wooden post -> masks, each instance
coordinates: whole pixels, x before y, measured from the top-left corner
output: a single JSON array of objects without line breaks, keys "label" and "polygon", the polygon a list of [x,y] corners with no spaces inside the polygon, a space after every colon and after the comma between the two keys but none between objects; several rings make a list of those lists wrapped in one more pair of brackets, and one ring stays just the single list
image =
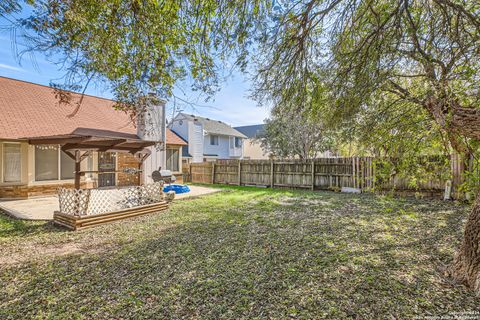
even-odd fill
[{"label": "wooden post", "polygon": [[360,161],[358,157],[356,157],[356,174],[357,188],[360,189],[361,187],[360,175],[359,168],[359,161]]},{"label": "wooden post", "polygon": [[312,160],[311,165],[311,180],[312,178],[311,185],[311,190],[314,190],[315,184],[315,162],[316,161]]},{"label": "wooden post", "polygon": [[359,161],[360,161],[358,157],[356,159],[356,174],[357,188],[360,189],[361,187],[360,174],[359,165]]},{"label": "wooden post", "polygon": [[371,164],[372,180],[371,186],[374,191],[376,187],[376,161],[375,163],[372,159]]},{"label": "wooden post", "polygon": [[359,189],[363,190],[364,188],[364,183],[363,162],[363,158],[360,158],[358,163],[359,173]]},{"label": "wooden post", "polygon": [[272,158],[271,162],[270,175],[270,187],[273,188],[274,186],[274,161]]},{"label": "wooden post", "polygon": [[238,165],[238,184],[240,187],[241,183],[241,160],[239,160]]},{"label": "wooden post", "polygon": [[[331,172],[328,168],[328,181],[329,179],[328,184],[329,188],[331,189],[333,184],[332,183],[333,177]],[[334,159],[336,160],[329,162],[329,160],[326,161],[326,163],[338,163],[338,159]],[[342,168],[341,166],[342,170],[344,170],[343,166]],[[343,159],[342,162],[343,164]]]},{"label": "wooden post", "polygon": [[207,182],[207,175],[208,171],[210,171],[211,174],[211,170],[209,170],[208,170],[210,166],[209,165],[207,166],[203,166],[202,170],[203,174],[204,183],[208,183],[212,180],[210,178]]},{"label": "wooden post", "polygon": [[75,154],[75,180],[74,185],[75,189],[80,189],[80,181],[81,175],[80,173],[81,169],[80,165],[81,161],[80,151],[76,149]]},{"label": "wooden post", "polygon": [[356,178],[355,157],[350,158],[352,159],[352,172],[353,184],[353,188],[356,188]]},{"label": "wooden post", "polygon": [[372,186],[372,161],[370,157],[368,159],[368,187],[370,192],[371,192]]},{"label": "wooden post", "polygon": [[214,184],[215,182],[215,164],[213,161],[212,166],[212,173],[211,171],[212,176],[211,183]]}]

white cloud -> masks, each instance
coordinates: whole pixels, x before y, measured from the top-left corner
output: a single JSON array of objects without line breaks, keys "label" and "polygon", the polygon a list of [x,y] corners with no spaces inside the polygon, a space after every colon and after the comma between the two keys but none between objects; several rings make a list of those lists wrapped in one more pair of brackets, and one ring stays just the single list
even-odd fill
[{"label": "white cloud", "polygon": [[0,63],[0,68],[3,69],[12,70],[10,71],[24,72],[25,70],[21,68],[13,66],[6,64],[4,64]]}]

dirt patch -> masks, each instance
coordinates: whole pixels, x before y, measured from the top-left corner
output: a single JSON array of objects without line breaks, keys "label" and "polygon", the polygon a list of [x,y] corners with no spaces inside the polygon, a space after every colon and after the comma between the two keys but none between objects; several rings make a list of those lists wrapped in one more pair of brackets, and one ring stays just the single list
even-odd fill
[{"label": "dirt patch", "polygon": [[275,205],[276,204],[283,205],[290,205],[311,206],[331,206],[332,204],[331,202],[323,200],[323,199],[314,198],[302,197],[304,198],[287,196],[285,197],[281,197],[278,199],[274,200]]},{"label": "dirt patch", "polygon": [[31,262],[37,260],[42,260],[64,256],[71,255],[88,253],[90,254],[104,252],[108,250],[112,250],[114,246],[89,246],[73,243],[64,243],[66,244],[54,245],[50,245],[42,247],[37,245],[28,245],[24,247],[19,251],[0,256],[0,267]]}]

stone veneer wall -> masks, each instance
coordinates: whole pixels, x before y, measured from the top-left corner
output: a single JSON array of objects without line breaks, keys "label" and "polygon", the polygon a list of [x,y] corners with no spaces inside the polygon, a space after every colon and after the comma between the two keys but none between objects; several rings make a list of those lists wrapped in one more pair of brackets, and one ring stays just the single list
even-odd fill
[{"label": "stone veneer wall", "polygon": [[[141,164],[134,156],[129,153],[117,153],[117,171],[121,171],[126,168],[132,168],[139,169],[141,168]],[[130,174],[119,172],[117,175],[117,186],[125,186],[140,185],[140,174]]]},{"label": "stone veneer wall", "polygon": [[[117,170],[120,171],[126,168],[132,168],[141,169],[141,165],[134,156],[129,153],[117,153]],[[140,175],[138,174],[132,175],[134,174],[128,174],[119,172],[117,175],[117,186],[123,186],[140,185]],[[183,183],[183,179],[182,174],[176,174],[177,182],[175,183]],[[143,173],[146,174],[152,174],[151,173]]]},{"label": "stone veneer wall", "polygon": [[[73,188],[75,184],[71,183],[60,183],[58,184],[35,185],[27,186],[29,185],[9,186],[0,186],[0,198],[10,199],[17,198],[25,198],[39,196],[53,195],[57,193],[58,188],[62,187],[69,188]],[[91,188],[95,187],[93,182],[81,182],[81,188]]]}]

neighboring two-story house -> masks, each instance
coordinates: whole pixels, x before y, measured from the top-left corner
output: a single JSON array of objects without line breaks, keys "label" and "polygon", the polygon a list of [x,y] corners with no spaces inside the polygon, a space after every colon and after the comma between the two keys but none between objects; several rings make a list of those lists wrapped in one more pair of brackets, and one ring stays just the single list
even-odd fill
[{"label": "neighboring two-story house", "polygon": [[265,130],[264,128],[264,124],[260,124],[258,125],[254,125],[235,127],[233,128],[245,135],[247,138],[244,142],[244,159],[256,159],[254,160],[263,159],[271,159],[270,153],[264,151],[261,146],[261,142],[257,139],[263,135]]},{"label": "neighboring two-story house", "polygon": [[184,147],[182,157],[185,162],[196,162],[213,161],[217,159],[243,159],[243,155],[244,141],[247,137],[224,122],[189,114],[180,113],[169,123],[169,128],[187,142],[188,146]]}]

